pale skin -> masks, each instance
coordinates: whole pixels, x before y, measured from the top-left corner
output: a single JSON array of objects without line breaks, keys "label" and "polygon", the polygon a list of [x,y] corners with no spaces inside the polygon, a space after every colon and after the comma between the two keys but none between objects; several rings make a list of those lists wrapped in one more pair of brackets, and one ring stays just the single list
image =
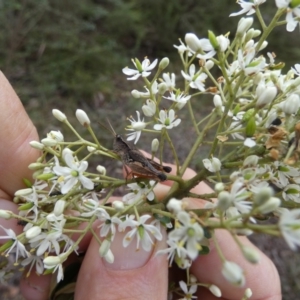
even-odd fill
[{"label": "pale skin", "polygon": [[[168,278],[168,262],[164,256],[154,256],[155,250],[165,248],[165,238],[156,244],[155,249],[150,253],[141,250],[135,251],[136,244],[132,243],[125,249],[121,246],[123,234],[118,233],[111,249],[115,257],[115,262],[111,265],[102,260],[98,252],[99,246],[95,240],[87,237],[81,245],[81,250],[87,250],[78,278],[75,293],[75,299],[112,300],[128,299],[161,300],[167,300]],[[0,208],[17,212],[17,207],[12,201],[13,195],[16,190],[23,188],[22,178],[31,178],[31,174],[27,166],[39,157],[39,152],[28,145],[31,140],[39,140],[36,129],[26,113],[18,97],[4,75],[0,72],[0,118],[1,122],[0,131]],[[281,300],[280,280],[274,264],[262,253],[260,263],[256,265],[252,265],[245,260],[230,235],[225,232],[218,232],[217,237],[226,258],[239,264],[245,271],[247,286],[253,290],[253,300]],[[221,274],[221,261],[213,247],[209,255],[200,257],[193,263],[191,271],[200,282],[213,283],[221,289],[223,298],[215,298],[207,289],[198,289],[198,299],[241,299],[245,288],[238,288],[228,284]],[[47,299],[50,286],[51,275],[43,276],[37,276],[34,272],[28,277],[23,277],[20,287],[23,295],[26,299],[37,300]],[[0,224],[7,228],[12,228],[17,234],[22,232],[22,227],[14,220],[6,220],[0,219]],[[158,198],[162,198],[169,189],[170,182],[158,185],[155,192]],[[200,183],[193,191],[201,193],[210,192],[210,188],[205,183]],[[195,199],[188,199],[190,207],[203,207],[202,201]],[[184,178],[193,177],[194,171],[188,169]],[[245,244],[250,245],[256,249],[247,238],[242,237],[241,241]],[[0,235],[5,234],[0,227]]]}]

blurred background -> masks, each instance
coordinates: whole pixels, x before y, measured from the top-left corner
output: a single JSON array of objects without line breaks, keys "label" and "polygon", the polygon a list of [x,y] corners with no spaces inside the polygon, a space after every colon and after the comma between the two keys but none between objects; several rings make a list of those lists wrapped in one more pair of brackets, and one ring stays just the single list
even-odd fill
[{"label": "blurred background", "polygon": [[[181,68],[180,59],[174,46],[179,44],[178,38],[184,39],[185,32],[193,32],[199,37],[207,37],[207,30],[211,30],[217,35],[231,33],[230,37],[234,35],[239,17],[229,18],[229,14],[240,10],[235,0],[171,0],[167,1],[155,0],[83,0],[79,1],[67,0],[0,0],[0,67],[15,89],[42,137],[51,130],[61,130],[67,139],[68,137],[61,126],[53,117],[51,112],[54,107],[63,111],[75,126],[77,122],[73,116],[77,108],[84,109],[94,123],[94,127],[109,148],[112,143],[112,137],[97,122],[105,123],[105,117],[109,118],[118,133],[124,134],[124,125],[128,116],[135,115],[135,110],[140,109],[142,100],[134,99],[130,93],[132,89],[142,90],[142,83],[128,81],[121,70],[126,66],[132,67],[131,58],[138,57],[141,61],[146,56],[150,59],[169,57],[172,63],[167,70],[179,75]],[[300,299],[300,253],[291,252],[281,239],[262,236],[253,236],[252,240],[275,262],[282,280],[283,299]],[[285,61],[287,70],[296,63],[300,63],[300,38],[299,27],[292,33],[287,33],[284,26],[276,29],[268,40],[269,44],[265,52],[276,51],[276,62]],[[189,129],[179,125],[178,130],[172,132],[180,157],[184,157],[189,149],[189,141],[181,142],[180,137]],[[0,286],[0,299],[22,299],[18,294],[16,277],[9,286]],[[212,96],[205,97],[195,106],[198,117],[205,116],[211,109]],[[267,24],[275,12],[275,1],[268,1],[261,6]],[[139,141],[138,146],[149,151],[151,138]],[[259,24],[255,23],[254,28],[260,29]],[[198,160],[193,167],[198,169]],[[82,132],[82,128],[78,124],[77,129]]]}]

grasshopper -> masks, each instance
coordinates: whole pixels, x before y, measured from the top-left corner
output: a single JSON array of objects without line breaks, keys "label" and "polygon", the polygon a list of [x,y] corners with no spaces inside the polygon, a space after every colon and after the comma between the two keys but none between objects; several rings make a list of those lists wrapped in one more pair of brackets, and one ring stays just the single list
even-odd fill
[{"label": "grasshopper", "polygon": [[[142,152],[137,149],[132,148],[129,144],[127,144],[121,136],[115,132],[112,126],[108,120],[107,120],[112,132],[115,137],[113,144],[113,151],[120,157],[122,161],[125,166],[125,171],[126,169],[127,176],[130,175],[139,177],[150,178],[160,181],[164,181],[168,178],[164,172],[171,173],[172,168],[167,166],[163,166],[151,159],[144,156]],[[130,170],[128,172],[127,166]]]}]

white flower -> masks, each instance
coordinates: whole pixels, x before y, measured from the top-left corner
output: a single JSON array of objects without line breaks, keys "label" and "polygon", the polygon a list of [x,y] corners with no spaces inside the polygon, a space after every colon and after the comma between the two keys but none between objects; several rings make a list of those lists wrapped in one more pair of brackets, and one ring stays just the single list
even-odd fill
[{"label": "white flower", "polygon": [[201,248],[200,242],[204,236],[204,232],[201,226],[196,222],[190,216],[187,212],[183,211],[179,211],[177,215],[177,220],[176,228],[169,233],[168,239],[176,241],[186,245],[185,248],[186,248],[188,257],[193,260],[198,256],[199,251]]},{"label": "white flower", "polygon": [[251,1],[245,0],[238,0],[237,3],[241,6],[242,10],[238,12],[230,14],[230,17],[240,15],[245,13],[248,15],[254,14],[255,12],[255,7],[265,2],[267,0],[255,0]]},{"label": "white flower", "polygon": [[157,251],[156,255],[168,254],[169,265],[171,266],[175,258],[176,263],[186,260],[188,256],[188,252],[184,245],[185,244],[180,241],[176,241],[168,238],[167,243],[169,247],[168,247],[165,249]]},{"label": "white flower", "polygon": [[59,131],[51,131],[47,134],[47,138],[52,139],[58,142],[62,142],[64,141],[64,137],[62,133]]},{"label": "white flower", "polygon": [[300,188],[298,184],[288,184],[284,189],[282,193],[282,195],[283,199],[287,201],[287,200],[291,200],[297,203],[300,203]]},{"label": "white flower", "polygon": [[176,93],[170,92],[170,96],[168,97],[162,97],[164,98],[178,103],[182,103],[186,104],[189,99],[190,101],[191,96],[189,95],[187,95],[183,93]]},{"label": "white flower", "polygon": [[295,64],[295,66],[291,68],[295,75],[300,76],[300,64]]},{"label": "white flower", "polygon": [[166,84],[168,90],[171,91],[175,88],[175,74],[173,73],[171,74],[167,73],[163,73],[162,78],[163,76],[163,79]]},{"label": "white flower", "polygon": [[24,257],[29,257],[30,255],[29,251],[28,253],[25,247],[18,239],[15,233],[12,229],[7,229],[0,225],[1,228],[5,231],[6,235],[2,235],[0,236],[0,240],[3,239],[8,239],[13,241],[12,245],[6,250],[5,251],[6,255],[9,255],[10,253],[14,253],[15,255],[16,260],[15,261],[17,262],[19,258],[19,256]]},{"label": "white flower", "polygon": [[131,116],[132,117],[127,119],[131,122],[131,124],[127,130],[132,131],[133,131],[132,133],[128,134],[127,133],[128,137],[127,140],[129,141],[134,140],[134,144],[136,144],[140,137],[141,133],[142,130],[146,127],[146,123],[145,123],[143,118],[141,121],[140,117],[140,113],[137,111],[136,110],[137,116],[137,121]]},{"label": "white flower", "polygon": [[[241,178],[237,178],[233,184],[232,184],[230,193],[231,203],[235,206],[239,213],[248,213],[251,211],[252,207],[252,202],[246,201],[248,197],[249,199],[250,194],[244,186],[243,179]],[[228,217],[230,217],[228,213],[230,213],[230,209],[226,211],[227,218]]]},{"label": "white flower", "polygon": [[150,60],[146,58],[145,58],[141,64],[138,60],[139,59],[132,60],[133,64],[135,65],[136,69],[131,69],[127,67],[123,68],[122,70],[124,74],[128,76],[132,76],[133,77],[129,77],[128,80],[135,80],[141,76],[143,77],[147,77],[152,73],[150,72],[157,64],[158,60],[156,58],[150,65]]},{"label": "white flower", "polygon": [[284,210],[280,217],[279,223],[279,227],[284,238],[289,246],[292,250],[296,251],[298,249],[296,248],[300,246],[300,209],[295,209],[291,210]]},{"label": "white flower", "polygon": [[159,119],[158,121],[163,124],[155,124],[154,127],[155,130],[161,130],[162,128],[171,129],[179,125],[181,121],[181,119],[176,119],[175,115],[175,111],[172,109],[168,112],[164,111],[166,110],[161,110],[159,114]]},{"label": "white flower", "polygon": [[156,181],[152,180],[147,184],[143,182],[137,183],[131,183],[127,185],[131,190],[131,192],[123,196],[123,201],[128,204],[132,204],[136,201],[140,199],[144,199],[145,197],[150,201],[154,200],[155,196],[153,190],[153,186],[155,182]]},{"label": "white flower", "polygon": [[51,270],[53,269],[52,273],[55,273],[53,272],[58,271],[57,276],[57,282],[61,281],[63,278],[63,274],[64,276],[62,264],[67,258],[67,255],[63,254],[61,254],[57,256],[47,256],[43,261],[45,269],[49,269]]},{"label": "white flower", "polygon": [[227,281],[231,282],[231,283],[241,287],[244,286],[245,282],[245,279],[242,268],[240,266],[233,262],[229,261],[225,261],[223,264],[222,273],[224,277],[225,277]]},{"label": "white flower", "polygon": [[65,162],[68,167],[60,166],[58,160],[56,161],[58,165],[54,166],[53,170],[56,175],[60,176],[59,181],[61,188],[61,193],[64,194],[68,193],[79,181],[84,188],[91,190],[95,187],[93,181],[82,174],[86,171],[89,162],[85,161],[78,162],[76,158],[72,154],[72,153],[64,149],[63,153],[63,157]]},{"label": "white flower", "polygon": [[39,275],[43,274],[44,270],[43,261],[41,256],[37,256],[33,254],[30,255],[30,256],[21,261],[21,265],[24,267],[30,265],[29,269],[27,272],[27,274],[30,274],[33,267],[35,264],[36,273]]},{"label": "white flower", "polygon": [[208,76],[204,73],[199,74],[195,74],[195,65],[193,64],[191,64],[189,68],[189,74],[184,73],[186,72],[181,71],[183,77],[188,81],[191,88],[198,89],[201,91],[205,91],[205,87],[204,83],[207,77]]},{"label": "white flower", "polygon": [[217,172],[221,170],[221,162],[218,158],[212,157],[212,159],[203,159],[202,161],[204,165],[204,166],[208,171],[213,172]]},{"label": "white flower", "polygon": [[130,244],[132,240],[136,237],[137,241],[137,249],[139,249],[140,242],[142,247],[146,251],[150,251],[155,241],[153,241],[153,236],[157,240],[162,240],[162,235],[160,231],[159,226],[153,224],[158,224],[156,220],[147,225],[146,222],[152,216],[148,215],[139,216],[139,220],[133,220],[134,216],[128,217],[128,214],[125,221],[119,224],[118,231],[124,231],[127,227],[131,227],[131,231],[127,232],[123,240],[123,246],[126,247]]},{"label": "white flower", "polygon": [[[294,30],[299,22],[300,12],[300,6],[298,1],[298,5],[295,0],[295,4],[298,6],[293,7],[289,4],[294,1],[290,0],[275,0],[276,4],[278,8],[286,8],[287,10],[286,20],[287,24],[286,26],[286,30],[290,32],[294,31]],[[298,19],[299,20],[295,20],[293,15],[294,14],[296,19],[297,17]]]},{"label": "white flower", "polygon": [[114,217],[110,217],[107,213],[107,216],[104,221],[104,219],[100,219],[102,222],[103,223],[99,225],[100,231],[100,236],[102,237],[106,237],[110,234],[111,235],[111,239],[113,240],[116,230],[117,225],[118,225],[123,222],[119,219],[120,218],[113,216]]},{"label": "white flower", "polygon": [[145,116],[150,117],[151,117],[155,114],[156,110],[156,104],[153,100],[149,99],[147,99],[146,102],[146,104],[142,106],[142,110]]},{"label": "white flower", "polygon": [[184,281],[180,281],[179,283],[180,287],[184,293],[185,295],[185,297],[180,299],[185,300],[195,299],[199,298],[195,295],[193,297],[193,294],[195,294],[197,290],[197,284],[195,284],[191,285],[189,289],[188,289],[187,285]]},{"label": "white flower", "polygon": [[265,57],[261,56],[257,58],[255,58],[255,53],[256,53],[254,45],[251,48],[247,49],[245,56],[240,48],[238,51],[238,60],[240,68],[244,71],[246,75],[251,75],[259,72],[264,70],[266,63]]}]

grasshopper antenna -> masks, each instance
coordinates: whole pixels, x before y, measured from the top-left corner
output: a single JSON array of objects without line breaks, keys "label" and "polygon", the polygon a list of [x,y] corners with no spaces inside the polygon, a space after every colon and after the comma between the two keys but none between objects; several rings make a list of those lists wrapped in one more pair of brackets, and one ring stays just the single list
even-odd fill
[{"label": "grasshopper antenna", "polygon": [[115,136],[117,135],[108,119],[106,117],[106,120],[109,125],[109,127],[105,125],[98,121],[99,125],[111,133]]}]

